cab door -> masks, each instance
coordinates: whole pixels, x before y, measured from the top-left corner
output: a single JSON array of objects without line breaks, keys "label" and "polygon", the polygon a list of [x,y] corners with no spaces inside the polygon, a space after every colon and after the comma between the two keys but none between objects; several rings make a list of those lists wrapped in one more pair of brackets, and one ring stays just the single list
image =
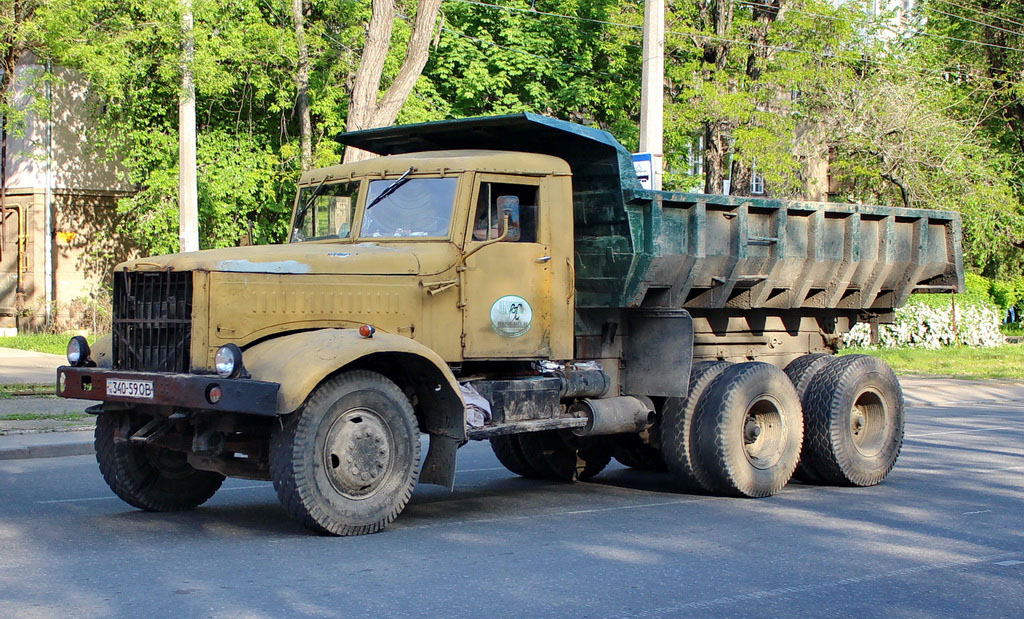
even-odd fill
[{"label": "cab door", "polygon": [[[546,215],[546,187],[542,179],[488,174],[478,174],[476,180],[464,251],[466,255],[462,277],[463,339],[463,356],[468,359],[550,358],[553,307],[552,288],[552,270],[555,266],[550,245],[551,233]],[[509,223],[507,234],[502,226],[507,219]]]}]

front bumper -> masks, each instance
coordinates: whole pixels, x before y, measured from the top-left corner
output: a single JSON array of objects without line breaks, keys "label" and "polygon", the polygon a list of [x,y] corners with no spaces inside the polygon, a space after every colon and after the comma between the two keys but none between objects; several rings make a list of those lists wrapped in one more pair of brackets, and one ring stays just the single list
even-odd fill
[{"label": "front bumper", "polygon": [[[82,367],[62,366],[57,369],[57,393],[60,397],[149,405],[161,405],[183,408],[273,416],[277,415],[277,396],[280,385],[276,383],[246,379],[225,379],[215,375],[204,375],[129,371]],[[107,381],[111,379],[138,381],[151,381],[153,386],[152,398],[107,394]],[[210,403],[207,395],[213,386],[219,386],[223,395],[217,403]]]}]

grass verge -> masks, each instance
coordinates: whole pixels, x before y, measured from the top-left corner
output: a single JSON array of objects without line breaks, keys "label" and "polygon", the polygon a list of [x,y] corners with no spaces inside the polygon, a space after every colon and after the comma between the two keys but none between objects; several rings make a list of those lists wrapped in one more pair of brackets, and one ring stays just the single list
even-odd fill
[{"label": "grass verge", "polygon": [[887,362],[899,374],[939,375],[975,379],[997,379],[1024,380],[1024,344],[1009,344],[995,348],[950,347],[934,350],[911,348],[887,349],[868,349],[852,348],[843,350],[838,354],[867,354],[878,357]]},{"label": "grass verge", "polygon": [[0,399],[5,399],[17,396],[48,397],[56,398],[55,387],[53,384],[30,384],[15,383],[11,384],[0,384]]},{"label": "grass verge", "polygon": [[[68,340],[72,337],[72,334],[58,334],[40,333],[38,334],[23,334],[7,337],[0,337],[0,347],[12,348],[16,349],[62,355],[66,354]],[[96,336],[86,336],[90,343],[96,340]]]},{"label": "grass verge", "polygon": [[83,421],[91,418],[94,416],[83,413],[16,413],[8,415],[0,415],[0,420],[5,421],[32,421],[45,420],[68,421]]}]

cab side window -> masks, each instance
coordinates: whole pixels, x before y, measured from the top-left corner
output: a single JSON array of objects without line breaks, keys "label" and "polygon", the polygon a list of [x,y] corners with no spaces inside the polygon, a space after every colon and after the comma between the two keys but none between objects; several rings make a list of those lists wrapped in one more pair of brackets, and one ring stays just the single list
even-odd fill
[{"label": "cab side window", "polygon": [[539,200],[539,187],[534,185],[525,185],[506,183],[483,182],[480,186],[478,204],[474,218],[473,241],[484,241],[497,238],[505,231],[501,228],[507,215],[509,223],[509,231],[504,242],[519,242],[536,243]]}]

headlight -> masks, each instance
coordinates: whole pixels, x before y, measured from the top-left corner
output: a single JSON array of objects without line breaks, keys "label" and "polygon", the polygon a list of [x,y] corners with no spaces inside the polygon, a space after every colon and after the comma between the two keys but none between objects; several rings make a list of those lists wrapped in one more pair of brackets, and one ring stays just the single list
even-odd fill
[{"label": "headlight", "polygon": [[79,335],[73,337],[69,342],[67,348],[67,359],[69,364],[73,366],[84,366],[90,361],[90,351],[86,338]]},{"label": "headlight", "polygon": [[215,369],[217,374],[224,378],[231,378],[236,377],[241,373],[242,365],[242,353],[239,347],[234,344],[226,344],[218,349],[215,356]]}]

